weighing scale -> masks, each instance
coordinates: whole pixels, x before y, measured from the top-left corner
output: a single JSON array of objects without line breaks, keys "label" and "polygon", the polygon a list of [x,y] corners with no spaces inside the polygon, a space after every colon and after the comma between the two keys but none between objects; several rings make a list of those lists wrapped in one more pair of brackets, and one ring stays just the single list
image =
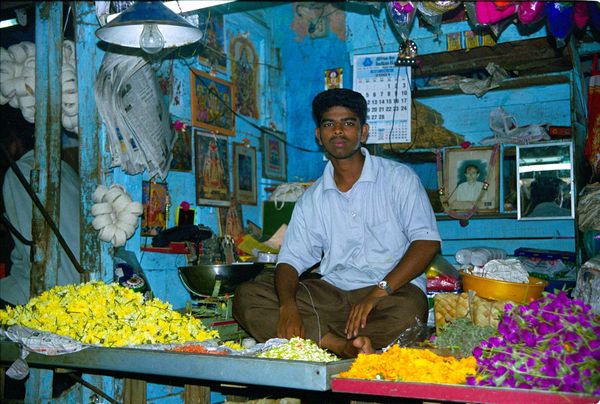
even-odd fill
[{"label": "weighing scale", "polygon": [[218,264],[201,264],[190,266],[179,267],[179,276],[183,285],[190,294],[190,300],[186,303],[185,312],[199,318],[206,327],[218,330],[221,340],[225,341],[232,340],[238,340],[249,337],[233,318],[232,311],[234,292],[238,285],[253,278],[264,268],[263,264],[250,262],[246,263]]}]

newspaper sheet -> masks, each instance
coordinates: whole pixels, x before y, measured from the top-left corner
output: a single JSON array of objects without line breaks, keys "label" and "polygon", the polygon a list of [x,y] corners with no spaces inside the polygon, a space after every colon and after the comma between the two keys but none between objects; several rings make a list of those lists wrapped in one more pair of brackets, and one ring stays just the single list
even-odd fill
[{"label": "newspaper sheet", "polygon": [[106,127],[113,166],[120,166],[127,174],[135,174],[148,170],[150,177],[157,175],[164,180],[167,176],[172,157],[172,149],[176,139],[175,134],[170,124],[168,109],[163,99],[157,79],[151,66],[142,57],[106,53],[95,83],[95,94],[99,112]]}]

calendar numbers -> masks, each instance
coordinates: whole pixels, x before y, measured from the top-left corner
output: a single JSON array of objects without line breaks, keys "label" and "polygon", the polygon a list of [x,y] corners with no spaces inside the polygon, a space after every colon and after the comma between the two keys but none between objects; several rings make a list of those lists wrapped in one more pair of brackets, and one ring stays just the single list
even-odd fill
[{"label": "calendar numbers", "polygon": [[354,79],[353,88],[364,96],[367,101],[367,121],[370,127],[367,143],[373,144],[390,143],[410,143],[411,139],[410,120],[411,108],[411,98],[410,87],[411,71],[409,67],[395,67],[397,53],[382,53],[381,54],[359,55],[354,55]]}]

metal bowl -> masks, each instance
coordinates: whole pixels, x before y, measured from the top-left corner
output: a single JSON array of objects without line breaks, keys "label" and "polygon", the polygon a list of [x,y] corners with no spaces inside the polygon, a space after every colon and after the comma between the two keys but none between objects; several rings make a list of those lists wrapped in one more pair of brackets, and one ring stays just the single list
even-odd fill
[{"label": "metal bowl", "polygon": [[233,294],[238,285],[253,278],[260,272],[264,266],[250,262],[248,263],[220,264],[201,264],[193,266],[186,266],[178,268],[180,278],[185,288],[191,293],[202,297],[211,296],[216,296],[228,294]]}]

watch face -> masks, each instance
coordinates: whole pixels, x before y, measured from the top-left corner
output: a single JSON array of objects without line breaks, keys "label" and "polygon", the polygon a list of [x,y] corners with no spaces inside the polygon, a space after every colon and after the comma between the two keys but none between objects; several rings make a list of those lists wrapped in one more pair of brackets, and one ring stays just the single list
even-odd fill
[{"label": "watch face", "polygon": [[386,289],[387,285],[387,281],[381,281],[378,283],[378,287],[382,289]]}]

